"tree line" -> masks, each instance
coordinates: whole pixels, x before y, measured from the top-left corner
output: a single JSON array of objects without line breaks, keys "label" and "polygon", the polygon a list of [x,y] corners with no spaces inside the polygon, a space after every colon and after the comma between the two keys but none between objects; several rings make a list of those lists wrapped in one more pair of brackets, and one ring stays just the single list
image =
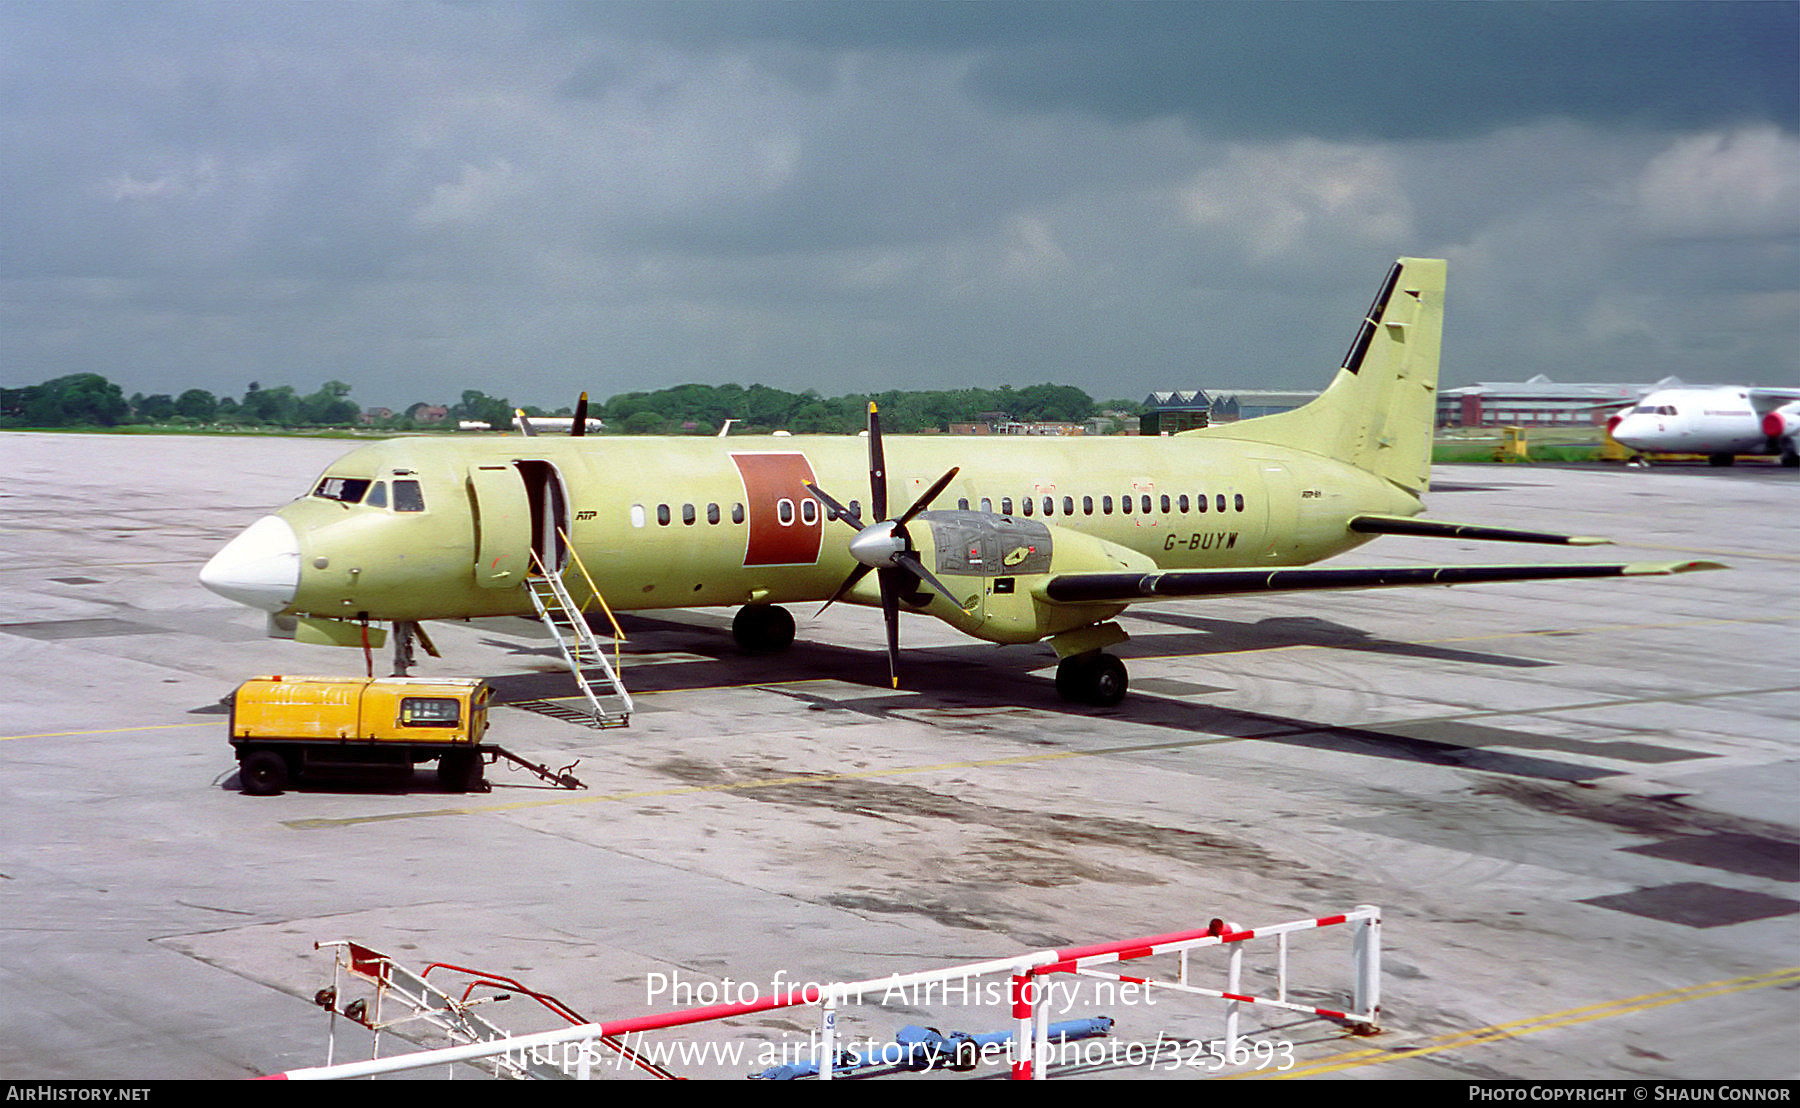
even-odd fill
[{"label": "tree line", "polygon": [[[853,433],[866,426],[868,404],[877,404],[885,430],[897,433],[947,431],[952,424],[1012,421],[1031,423],[1081,423],[1107,411],[1136,415],[1139,404],[1123,400],[1097,401],[1078,388],[1047,383],[1019,388],[895,391],[827,397],[812,389],[796,393],[764,386],[684,384],[660,390],[628,392],[589,406],[589,415],[603,420],[608,434],[714,434],[729,419],[737,432]],[[0,392],[0,428],[120,427],[125,426],[316,428],[369,427],[398,430],[455,428],[468,421],[505,429],[512,423],[514,406],[505,399],[466,389],[456,403],[438,406],[420,402],[398,412],[365,413],[350,397],[351,386],[335,379],[304,395],[289,385],[265,388],[253,381],[240,399],[195,388],[178,394],[130,395],[101,375],[85,372]],[[571,407],[550,410],[525,406],[528,416],[570,416]]]}]

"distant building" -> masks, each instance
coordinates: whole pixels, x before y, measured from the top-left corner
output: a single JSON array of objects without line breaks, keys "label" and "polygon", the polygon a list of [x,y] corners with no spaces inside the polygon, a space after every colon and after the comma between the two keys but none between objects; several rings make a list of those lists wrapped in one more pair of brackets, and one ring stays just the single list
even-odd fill
[{"label": "distant building", "polygon": [[1145,410],[1139,420],[1140,435],[1155,436],[1206,427],[1210,423],[1212,401],[1205,392],[1198,390],[1153,392],[1146,397],[1143,406]]},{"label": "distant building", "polygon": [[1140,418],[1140,433],[1146,435],[1171,434],[1193,429],[1288,411],[1302,406],[1319,396],[1317,391],[1220,388],[1209,390],[1179,390],[1151,393],[1144,402],[1145,412]]},{"label": "distant building", "polygon": [[1466,387],[1441,391],[1437,402],[1437,425],[1444,427],[1517,426],[1591,427],[1604,422],[1607,416],[1656,388],[1681,384],[1675,377],[1656,384],[1559,384],[1540,374],[1524,382],[1482,382]]},{"label": "distant building", "polygon": [[1025,422],[1003,417],[995,422],[949,423],[949,433],[965,435],[1032,435],[1043,436],[1084,435],[1089,433],[1086,424],[1076,423]]}]

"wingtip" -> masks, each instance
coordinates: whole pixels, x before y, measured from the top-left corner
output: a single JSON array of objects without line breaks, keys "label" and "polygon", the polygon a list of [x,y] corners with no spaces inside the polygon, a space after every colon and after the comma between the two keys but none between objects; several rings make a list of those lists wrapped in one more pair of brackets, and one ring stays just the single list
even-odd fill
[{"label": "wingtip", "polygon": [[1665,575],[1712,570],[1721,570],[1731,568],[1723,563],[1707,560],[1691,560],[1689,561],[1658,563],[1635,563],[1625,567],[1625,575]]}]

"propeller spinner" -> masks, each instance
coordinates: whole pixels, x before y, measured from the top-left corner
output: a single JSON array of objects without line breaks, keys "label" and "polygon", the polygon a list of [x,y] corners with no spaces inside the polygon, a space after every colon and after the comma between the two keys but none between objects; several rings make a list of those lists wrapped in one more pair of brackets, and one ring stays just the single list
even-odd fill
[{"label": "propeller spinner", "polygon": [[952,467],[897,518],[886,518],[888,503],[884,455],[877,406],[869,404],[868,431],[872,512],[877,522],[866,524],[859,515],[810,482],[804,484],[808,491],[858,531],[847,547],[858,563],[820,612],[839,600],[871,571],[877,574],[885,626],[890,674],[894,687],[898,689],[898,622],[900,594],[912,585],[909,579],[921,581],[960,609],[964,605],[920,562],[905,525],[922,513],[960,471]]}]

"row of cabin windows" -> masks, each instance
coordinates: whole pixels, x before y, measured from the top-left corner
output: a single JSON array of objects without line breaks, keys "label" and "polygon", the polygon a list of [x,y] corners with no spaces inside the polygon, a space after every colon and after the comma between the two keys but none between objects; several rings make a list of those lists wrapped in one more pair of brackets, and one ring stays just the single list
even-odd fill
[{"label": "row of cabin windows", "polygon": [[[1117,510],[1122,514],[1152,514],[1159,505],[1161,513],[1206,513],[1210,510],[1245,512],[1245,495],[1217,493],[1209,499],[1208,494],[1164,494],[1155,499],[1149,494],[1131,494],[1118,497]],[[797,521],[809,526],[819,522],[820,504],[811,498],[796,501],[784,498],[777,503],[777,518],[784,527]],[[682,524],[697,525],[703,513],[708,525],[719,525],[726,516],[718,503],[706,503],[703,510],[691,503],[678,506]],[[1058,497],[1044,496],[1039,499],[1024,497],[1019,500],[1022,515],[1029,517],[1035,514],[1054,518],[1058,513]],[[1116,506],[1112,495],[1079,497],[1080,515],[1113,515]],[[656,505],[657,524],[672,526],[678,509],[668,504]],[[1066,495],[1060,498],[1061,516],[1077,515],[1077,497]],[[741,502],[729,505],[729,517],[732,524],[745,523],[745,507]],[[633,527],[644,527],[647,521],[644,505],[634,505],[631,510]],[[999,514],[1013,515],[1014,498],[1004,497],[999,499]],[[995,510],[993,498],[980,498],[978,510],[991,513]],[[857,518],[862,515],[860,501],[851,501],[848,507]],[[964,497],[957,502],[960,509],[971,510],[971,501]],[[836,514],[827,510],[828,518]]]},{"label": "row of cabin windows", "polygon": [[[1156,498],[1149,494],[1129,494],[1118,497],[1117,507],[1120,514],[1152,514],[1159,506],[1162,513],[1205,513],[1209,511],[1208,494],[1198,494],[1191,500],[1187,493],[1172,495],[1165,493]],[[1057,516],[1059,497],[1044,496],[1039,499],[1024,497],[1020,499],[1021,515],[1028,517],[1038,514],[1047,517]],[[1080,515],[1113,515],[1114,497],[1085,495],[1079,498]],[[1219,512],[1246,510],[1245,498],[1242,493],[1233,494],[1229,500],[1225,492],[1212,496],[1211,505]],[[1066,495],[1060,498],[1061,516],[1077,515],[1077,497]],[[999,514],[1013,515],[1014,500],[1010,496],[999,499]],[[994,500],[984,497],[979,500],[979,511],[994,512]],[[958,501],[959,509],[971,509],[971,502],[965,498]]]}]

